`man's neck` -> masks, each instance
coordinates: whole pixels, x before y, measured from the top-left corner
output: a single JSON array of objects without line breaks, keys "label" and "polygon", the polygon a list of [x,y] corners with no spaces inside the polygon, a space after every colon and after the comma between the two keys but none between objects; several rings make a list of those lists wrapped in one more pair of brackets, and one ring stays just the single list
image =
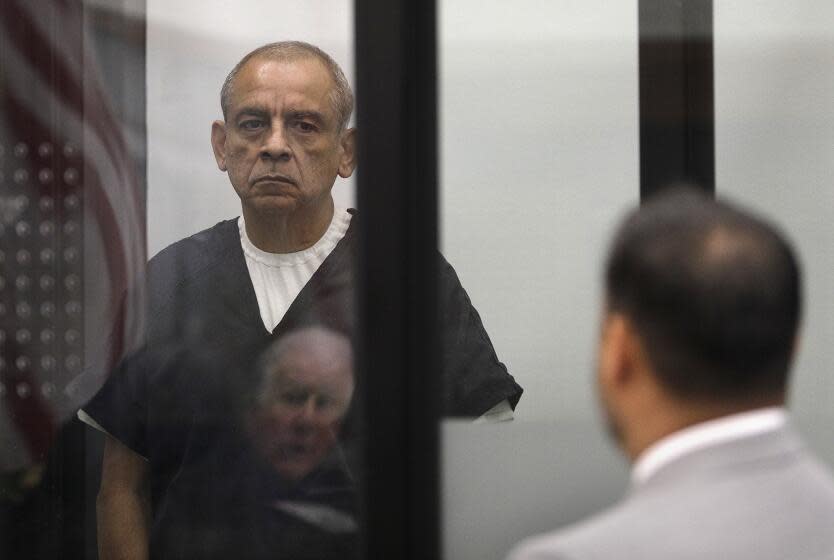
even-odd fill
[{"label": "man's neck", "polygon": [[684,404],[680,401],[668,401],[640,414],[642,417],[631,423],[635,426],[626,439],[626,452],[632,461],[657,442],[675,433],[695,425],[727,416],[758,409],[784,405],[784,397],[775,397],[753,398],[743,402],[708,402]]},{"label": "man's neck", "polygon": [[334,212],[334,205],[332,197],[318,207],[307,208],[291,213],[260,213],[244,206],[242,209],[247,235],[254,246],[264,251],[272,253],[291,253],[304,250],[315,244],[326,232],[333,218]]}]

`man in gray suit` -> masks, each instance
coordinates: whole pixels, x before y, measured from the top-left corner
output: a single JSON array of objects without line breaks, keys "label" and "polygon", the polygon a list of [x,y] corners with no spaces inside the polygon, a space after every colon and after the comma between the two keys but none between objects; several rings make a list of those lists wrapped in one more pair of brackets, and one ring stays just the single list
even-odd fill
[{"label": "man in gray suit", "polygon": [[606,306],[599,345],[598,390],[613,435],[633,463],[631,488],[626,498],[616,506],[577,525],[522,541],[510,554],[510,560],[654,559],[673,560],[699,559],[811,560],[834,559],[834,476],[811,454],[791,427],[784,408],[788,371],[795,345],[800,312],[800,276],[797,261],[788,243],[771,225],[731,206],[685,190],[659,196],[628,217],[615,238],[606,266]]}]

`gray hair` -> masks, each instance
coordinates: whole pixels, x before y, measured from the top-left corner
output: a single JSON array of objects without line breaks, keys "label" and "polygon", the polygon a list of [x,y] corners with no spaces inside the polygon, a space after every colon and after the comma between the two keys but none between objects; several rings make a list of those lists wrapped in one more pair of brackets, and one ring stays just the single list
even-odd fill
[{"label": "gray hair", "polygon": [[254,58],[263,58],[280,61],[289,61],[307,58],[315,58],[324,64],[334,82],[334,86],[330,93],[330,99],[337,117],[339,131],[343,130],[347,125],[353,111],[354,99],[350,86],[342,70],[332,57],[314,45],[299,41],[282,41],[264,45],[250,52],[241,59],[228,75],[221,89],[220,100],[224,119],[228,119],[228,112],[234,90],[234,84],[239,73],[248,61]]},{"label": "gray hair", "polygon": [[299,352],[316,357],[319,363],[340,364],[347,368],[353,378],[353,353],[351,341],[346,335],[322,326],[307,326],[287,333],[280,337],[264,350],[256,364],[256,370],[260,379],[257,393],[255,399],[258,404],[263,404],[269,396],[270,388],[275,381],[274,374],[286,355],[292,352]]}]

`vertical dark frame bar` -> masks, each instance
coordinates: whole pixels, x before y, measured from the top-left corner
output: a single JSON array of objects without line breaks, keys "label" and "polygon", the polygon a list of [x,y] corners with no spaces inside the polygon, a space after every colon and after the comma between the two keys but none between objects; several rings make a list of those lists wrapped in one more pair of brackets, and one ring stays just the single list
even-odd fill
[{"label": "vertical dark frame bar", "polygon": [[640,100],[640,192],[642,200],[673,182],[695,183],[710,193],[715,193],[713,34],[713,0],[639,0],[639,78]]},{"label": "vertical dark frame bar", "polygon": [[362,557],[430,560],[439,557],[439,505],[438,424],[440,370],[437,301],[437,189],[436,10],[434,0],[357,0],[355,14],[357,95],[359,139],[358,199],[361,247],[358,286],[361,332],[358,367],[364,378],[363,403],[365,426],[363,487],[364,536]]}]

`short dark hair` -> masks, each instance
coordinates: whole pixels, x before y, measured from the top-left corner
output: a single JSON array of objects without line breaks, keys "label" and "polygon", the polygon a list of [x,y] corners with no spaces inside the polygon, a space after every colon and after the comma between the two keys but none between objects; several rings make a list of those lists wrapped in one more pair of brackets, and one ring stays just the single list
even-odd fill
[{"label": "short dark hair", "polygon": [[323,64],[330,74],[334,85],[330,95],[332,104],[337,118],[338,130],[343,130],[349,122],[354,107],[354,98],[349,84],[342,70],[332,57],[314,45],[300,41],[282,41],[263,45],[245,55],[235,66],[228,75],[223,84],[220,97],[222,111],[224,119],[228,119],[228,112],[237,76],[246,63],[255,58],[263,58],[269,60],[288,61],[306,58],[313,58],[318,60]]},{"label": "short dark hair", "polygon": [[747,399],[784,396],[801,310],[800,266],[788,241],[773,225],[726,202],[715,201],[693,189],[675,188],[660,194],[629,215],[617,233],[606,266],[606,294],[608,310],[621,312],[631,320],[644,344],[649,361],[663,387],[682,398],[733,402]]}]

